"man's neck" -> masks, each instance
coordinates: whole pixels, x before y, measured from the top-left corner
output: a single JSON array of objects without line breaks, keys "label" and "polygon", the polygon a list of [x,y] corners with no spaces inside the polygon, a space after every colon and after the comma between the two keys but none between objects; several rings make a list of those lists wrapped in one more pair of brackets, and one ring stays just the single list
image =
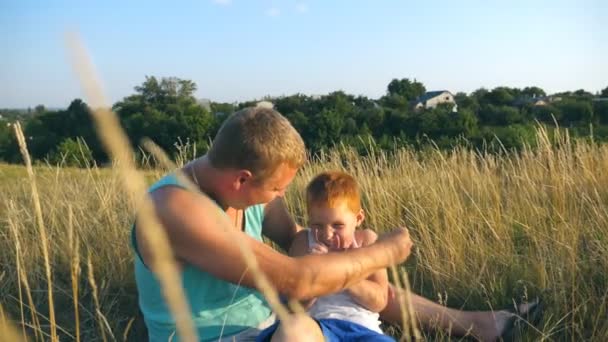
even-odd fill
[{"label": "man's neck", "polygon": [[224,174],[219,170],[213,167],[206,155],[192,161],[183,167],[182,169],[185,175],[190,178],[192,182],[197,185],[200,191],[208,196],[213,200],[226,212],[230,207],[227,205],[225,200],[221,193],[222,183]]}]

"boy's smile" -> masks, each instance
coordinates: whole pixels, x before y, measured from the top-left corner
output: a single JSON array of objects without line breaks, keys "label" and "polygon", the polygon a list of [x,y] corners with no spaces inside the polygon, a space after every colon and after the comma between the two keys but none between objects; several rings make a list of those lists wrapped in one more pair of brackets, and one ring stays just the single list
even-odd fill
[{"label": "boy's smile", "polygon": [[312,231],[313,235],[319,243],[326,245],[331,250],[339,250],[351,248],[355,239],[355,228],[360,225],[364,218],[363,211],[355,213],[349,209],[345,201],[341,201],[333,207],[321,205],[313,205],[308,210],[309,226]]}]

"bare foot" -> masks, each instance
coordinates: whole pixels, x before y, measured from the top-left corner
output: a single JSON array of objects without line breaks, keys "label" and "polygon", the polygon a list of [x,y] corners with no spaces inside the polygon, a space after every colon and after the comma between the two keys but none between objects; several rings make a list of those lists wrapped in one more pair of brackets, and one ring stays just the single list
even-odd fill
[{"label": "bare foot", "polygon": [[497,340],[501,337],[503,337],[513,329],[517,320],[534,320],[534,312],[539,309],[540,301],[538,297],[536,299],[528,303],[520,303],[515,310],[502,310],[494,313],[494,332],[487,335],[483,341],[493,341]]}]

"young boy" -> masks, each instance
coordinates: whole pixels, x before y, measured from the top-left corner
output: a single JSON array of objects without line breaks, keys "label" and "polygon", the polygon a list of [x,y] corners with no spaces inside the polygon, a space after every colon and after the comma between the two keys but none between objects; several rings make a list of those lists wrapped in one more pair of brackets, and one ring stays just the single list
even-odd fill
[{"label": "young boy", "polygon": [[[295,257],[313,253],[330,253],[368,246],[376,241],[377,235],[370,229],[358,229],[365,217],[361,205],[360,193],[355,179],[347,173],[336,171],[320,173],[306,187],[306,198],[309,228],[296,236],[289,253]],[[378,312],[386,307],[388,292],[388,282],[386,268],[372,274],[366,279],[339,293],[310,300],[306,304],[310,315],[318,321],[326,337],[334,337],[329,340],[350,341],[356,340],[365,341],[394,341],[388,336],[382,334]]]}]

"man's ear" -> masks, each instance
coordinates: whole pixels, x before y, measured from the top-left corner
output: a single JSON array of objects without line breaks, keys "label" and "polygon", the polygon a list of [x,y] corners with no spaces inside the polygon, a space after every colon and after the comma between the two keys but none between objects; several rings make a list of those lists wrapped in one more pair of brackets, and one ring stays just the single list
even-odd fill
[{"label": "man's ear", "polygon": [[356,216],[357,224],[358,227],[363,222],[365,218],[365,214],[362,208],[359,212]]},{"label": "man's ear", "polygon": [[250,182],[253,178],[253,174],[248,170],[240,170],[236,172],[236,175],[233,183],[236,190],[240,189],[245,183],[246,183]]}]

